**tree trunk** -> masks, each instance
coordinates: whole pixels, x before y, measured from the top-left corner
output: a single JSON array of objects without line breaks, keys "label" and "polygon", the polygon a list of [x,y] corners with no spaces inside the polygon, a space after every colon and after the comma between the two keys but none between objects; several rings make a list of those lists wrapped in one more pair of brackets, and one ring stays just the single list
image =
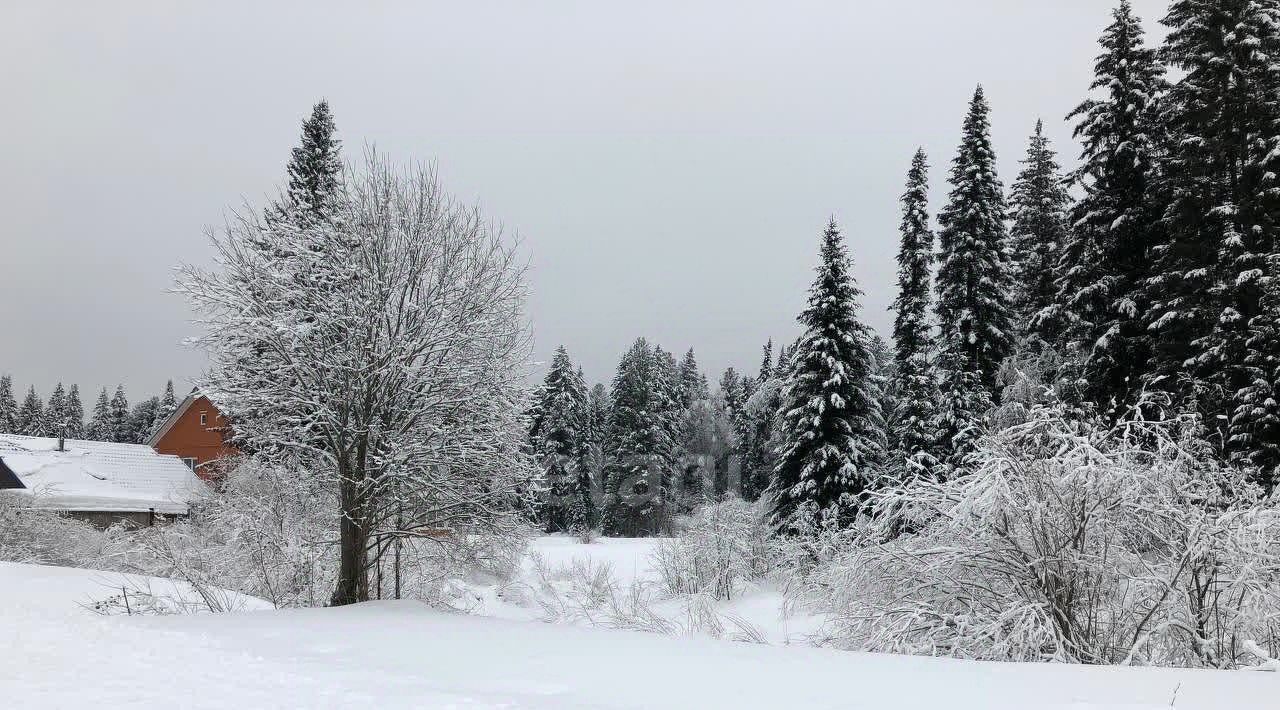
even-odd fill
[{"label": "tree trunk", "polygon": [[369,601],[368,568],[368,531],[365,524],[364,505],[360,498],[359,483],[354,473],[340,465],[340,563],[336,585],[330,604],[336,606]]}]

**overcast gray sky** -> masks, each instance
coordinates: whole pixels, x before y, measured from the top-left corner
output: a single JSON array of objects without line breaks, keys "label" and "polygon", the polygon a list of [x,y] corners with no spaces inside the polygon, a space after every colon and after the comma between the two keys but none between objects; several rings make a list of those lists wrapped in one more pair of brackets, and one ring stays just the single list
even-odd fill
[{"label": "overcast gray sky", "polygon": [[[428,2],[328,3],[10,2],[0,7],[0,372],[46,393],[55,381],[79,382],[85,392],[123,381],[134,399],[158,391],[170,376],[183,386],[203,368],[203,358],[180,344],[192,331],[185,302],[167,292],[178,262],[204,263],[211,255],[202,231],[243,198],[261,204],[280,182],[301,121],[320,97],[329,98],[349,158],[368,141],[398,160],[435,160],[449,189],[521,234],[530,253],[532,297],[529,307],[540,361],[562,342],[592,380],[607,380],[621,352],[640,334],[678,353],[692,346],[713,380],[727,365],[754,371],[765,338],[792,339],[826,218],[833,213],[847,235],[863,290],[865,320],[887,335],[894,289],[897,201],[912,152],[922,144],[932,161],[932,209],[945,199],[945,175],[973,86],[983,82],[993,109],[993,134],[1007,186],[1038,115],[1069,165],[1077,153],[1063,116],[1082,98],[1113,0],[881,0],[862,2]],[[1166,0],[1135,0],[1154,42]]]}]

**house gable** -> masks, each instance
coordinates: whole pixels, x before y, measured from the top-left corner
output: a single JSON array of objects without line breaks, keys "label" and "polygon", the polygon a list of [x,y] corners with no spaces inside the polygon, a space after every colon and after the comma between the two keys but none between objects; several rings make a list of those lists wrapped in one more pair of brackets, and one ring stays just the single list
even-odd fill
[{"label": "house gable", "polygon": [[158,453],[178,456],[202,478],[207,479],[217,478],[217,473],[210,464],[238,453],[235,448],[225,442],[229,426],[215,405],[206,397],[193,391],[152,435],[147,441]]}]

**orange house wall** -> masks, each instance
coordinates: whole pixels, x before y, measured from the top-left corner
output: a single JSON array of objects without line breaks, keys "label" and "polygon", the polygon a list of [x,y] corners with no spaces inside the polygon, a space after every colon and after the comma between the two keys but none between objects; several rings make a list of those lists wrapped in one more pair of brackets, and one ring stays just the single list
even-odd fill
[{"label": "orange house wall", "polygon": [[[226,425],[216,407],[204,396],[195,399],[188,408],[156,443],[153,448],[159,453],[175,455],[184,458],[195,458],[197,466],[196,472],[203,479],[207,480],[218,477],[216,467],[203,465],[237,453],[236,449],[224,443],[223,434]],[[207,416],[206,425],[200,425],[200,416],[203,412]]]}]

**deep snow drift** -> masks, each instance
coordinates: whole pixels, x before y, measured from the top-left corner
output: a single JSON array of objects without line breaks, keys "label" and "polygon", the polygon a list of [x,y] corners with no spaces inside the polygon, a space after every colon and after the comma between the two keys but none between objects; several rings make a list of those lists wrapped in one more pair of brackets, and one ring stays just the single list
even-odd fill
[{"label": "deep snow drift", "polygon": [[[1151,710],[1173,706],[1181,710],[1278,707],[1280,677],[1273,673],[986,663],[844,652],[800,646],[768,646],[541,623],[434,611],[414,602],[375,602],[348,608],[165,616],[99,616],[82,605],[118,593],[123,576],[90,571],[0,563],[0,648],[7,652],[0,668],[0,694],[7,708],[97,707],[268,708],[300,707],[459,708],[894,708],[968,710],[1049,708]],[[546,539],[534,547],[563,561],[585,553],[611,559],[619,576],[645,574],[647,544],[616,541],[576,548],[566,539]],[[160,580],[149,583],[158,592],[168,583]],[[767,589],[754,598],[767,606]]]}]

